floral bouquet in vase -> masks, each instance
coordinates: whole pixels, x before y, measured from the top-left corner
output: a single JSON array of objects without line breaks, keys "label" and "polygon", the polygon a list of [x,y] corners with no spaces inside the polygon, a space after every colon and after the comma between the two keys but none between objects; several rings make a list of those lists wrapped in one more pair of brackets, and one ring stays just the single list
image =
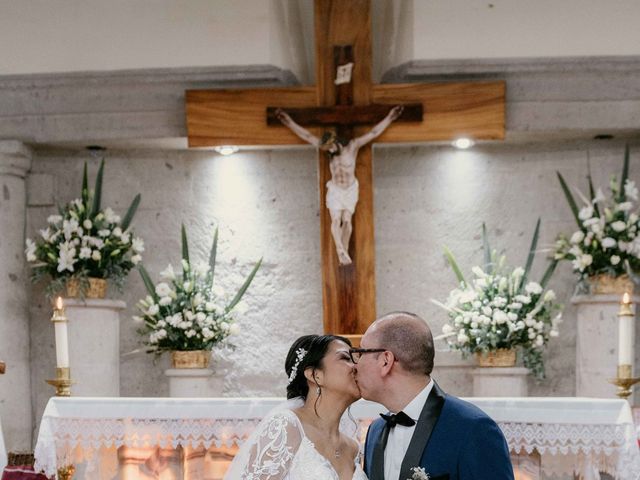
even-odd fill
[{"label": "floral bouquet in vase", "polygon": [[59,291],[66,283],[68,296],[104,297],[107,279],[121,289],[130,270],[141,261],[141,254],[144,250],[144,243],[140,238],[136,238],[130,228],[134,216],[140,202],[140,194],[136,195],[123,219],[110,208],[102,209],[101,202],[104,161],[101,161],[93,191],[88,190],[87,164],[84,165],[83,181],[81,197],[70,202],[65,206],[59,208],[59,214],[48,216],[48,227],[39,231],[39,236],[35,241],[26,239],[26,258],[33,270],[33,279],[36,281],[43,277],[48,277],[52,280],[47,289],[49,295]]},{"label": "floral bouquet in vase", "polygon": [[458,281],[458,287],[452,290],[444,303],[433,301],[448,312],[449,321],[444,326],[441,338],[445,338],[451,348],[461,351],[463,355],[474,354],[481,358],[490,354],[490,359],[497,353],[511,357],[510,365],[500,364],[495,366],[514,366],[516,349],[521,349],[524,365],[539,379],[544,378],[543,350],[550,338],[558,336],[558,325],[561,320],[561,306],[556,301],[555,293],[546,286],[556,266],[556,261],[551,262],[540,283],[528,279],[534,259],[540,224],[538,220],[525,267],[507,267],[505,255],[498,257],[495,251],[490,250],[485,226],[483,223],[483,235],[485,258],[483,267],[478,266],[472,267],[473,279],[466,280],[451,252],[445,247],[445,256],[453,269]]},{"label": "floral bouquet in vase", "polygon": [[[215,284],[215,270],[218,236],[218,230],[216,229],[208,263],[193,264],[190,259],[186,231],[182,225],[182,272],[176,272],[171,264],[160,274],[162,281],[155,285],[144,267],[139,267],[141,276],[148,292],[147,297],[139,301],[137,305],[140,315],[134,317],[134,321],[143,324],[138,333],[144,336],[147,352],[159,354],[165,351],[172,351],[174,367],[186,366],[191,367],[206,368],[213,347],[226,341],[230,335],[238,332],[238,328],[234,321],[234,313],[243,311],[244,306],[241,300],[254,278],[261,264],[261,259],[257,262],[244,282],[233,297],[227,296],[222,288]],[[197,356],[196,365],[181,365],[181,357]]]},{"label": "floral bouquet in vase", "polygon": [[580,209],[561,174],[557,173],[561,185],[578,226],[577,230],[569,237],[561,234],[555,243],[555,259],[570,261],[574,271],[580,278],[582,285],[586,280],[591,284],[593,293],[617,293],[634,290],[628,274],[640,271],[640,211],[638,205],[638,190],[634,182],[628,179],[629,167],[629,146],[626,146],[622,176],[619,182],[615,176],[611,176],[608,198],[599,187],[595,191],[590,174],[588,178],[589,198],[577,190],[582,205]]}]

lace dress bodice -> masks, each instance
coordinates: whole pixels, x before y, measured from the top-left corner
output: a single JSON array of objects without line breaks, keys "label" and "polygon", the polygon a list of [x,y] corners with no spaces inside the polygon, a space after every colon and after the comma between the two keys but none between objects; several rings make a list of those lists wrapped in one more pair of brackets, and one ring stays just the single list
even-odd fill
[{"label": "lace dress bodice", "polygon": [[[242,447],[224,478],[228,480],[339,480],[338,475],[328,459],[321,455],[305,434],[301,422],[293,411],[285,409],[266,417],[260,424],[246,445]],[[352,480],[368,480],[360,465],[360,454],[354,459],[355,469]]]}]

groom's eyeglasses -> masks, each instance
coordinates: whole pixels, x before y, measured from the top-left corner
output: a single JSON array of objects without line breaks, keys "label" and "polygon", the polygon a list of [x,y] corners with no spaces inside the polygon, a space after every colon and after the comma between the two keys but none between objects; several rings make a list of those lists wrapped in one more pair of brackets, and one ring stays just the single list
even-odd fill
[{"label": "groom's eyeglasses", "polygon": [[352,348],[348,350],[351,360],[354,364],[358,363],[362,355],[368,353],[378,353],[385,352],[386,349],[377,348],[373,349]]}]

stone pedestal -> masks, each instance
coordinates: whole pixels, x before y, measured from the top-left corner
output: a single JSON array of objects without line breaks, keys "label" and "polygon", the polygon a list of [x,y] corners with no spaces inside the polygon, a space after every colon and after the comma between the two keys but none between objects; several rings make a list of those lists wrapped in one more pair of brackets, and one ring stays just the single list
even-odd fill
[{"label": "stone pedestal", "polygon": [[221,396],[223,384],[223,379],[214,377],[211,369],[169,369],[164,372],[169,380],[170,391],[169,396],[176,398],[188,398],[217,397]]},{"label": "stone pedestal", "polygon": [[[616,387],[606,380],[615,377],[618,358],[618,315],[622,294],[618,295],[585,295],[575,296],[571,302],[576,305],[577,317],[576,352],[576,397],[615,398]],[[640,301],[640,297],[634,296],[633,303]]]},{"label": "stone pedestal", "polygon": [[8,451],[20,450],[27,451],[31,448],[32,423],[29,322],[27,293],[28,273],[24,251],[25,247],[26,209],[26,185],[25,178],[31,166],[32,152],[23,143],[16,141],[0,141],[0,360],[6,361],[6,373],[0,376],[0,415]]},{"label": "stone pedestal", "polygon": [[524,397],[528,396],[527,377],[529,373],[528,369],[521,367],[485,367],[472,369],[473,383],[473,397]]},{"label": "stone pedestal", "polygon": [[71,388],[72,396],[95,396],[116,397],[120,395],[120,342],[119,333],[120,313],[127,305],[122,301],[88,299],[84,300],[74,299],[65,299],[65,307],[68,320],[69,349],[71,376],[74,383]]}]

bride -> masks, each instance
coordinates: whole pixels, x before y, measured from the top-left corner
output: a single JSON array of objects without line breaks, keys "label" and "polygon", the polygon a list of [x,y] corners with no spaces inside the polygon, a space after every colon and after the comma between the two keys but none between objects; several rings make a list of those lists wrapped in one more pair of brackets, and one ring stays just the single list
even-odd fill
[{"label": "bride", "polygon": [[290,349],[285,362],[285,369],[288,376],[287,402],[264,418],[252,435],[243,445],[223,479],[230,480],[368,480],[360,465],[359,445],[353,437],[345,433],[346,428],[341,428],[341,420],[346,409],[361,396],[355,381],[353,364],[349,355],[350,341],[342,337],[330,335],[306,335],[296,340]]}]

